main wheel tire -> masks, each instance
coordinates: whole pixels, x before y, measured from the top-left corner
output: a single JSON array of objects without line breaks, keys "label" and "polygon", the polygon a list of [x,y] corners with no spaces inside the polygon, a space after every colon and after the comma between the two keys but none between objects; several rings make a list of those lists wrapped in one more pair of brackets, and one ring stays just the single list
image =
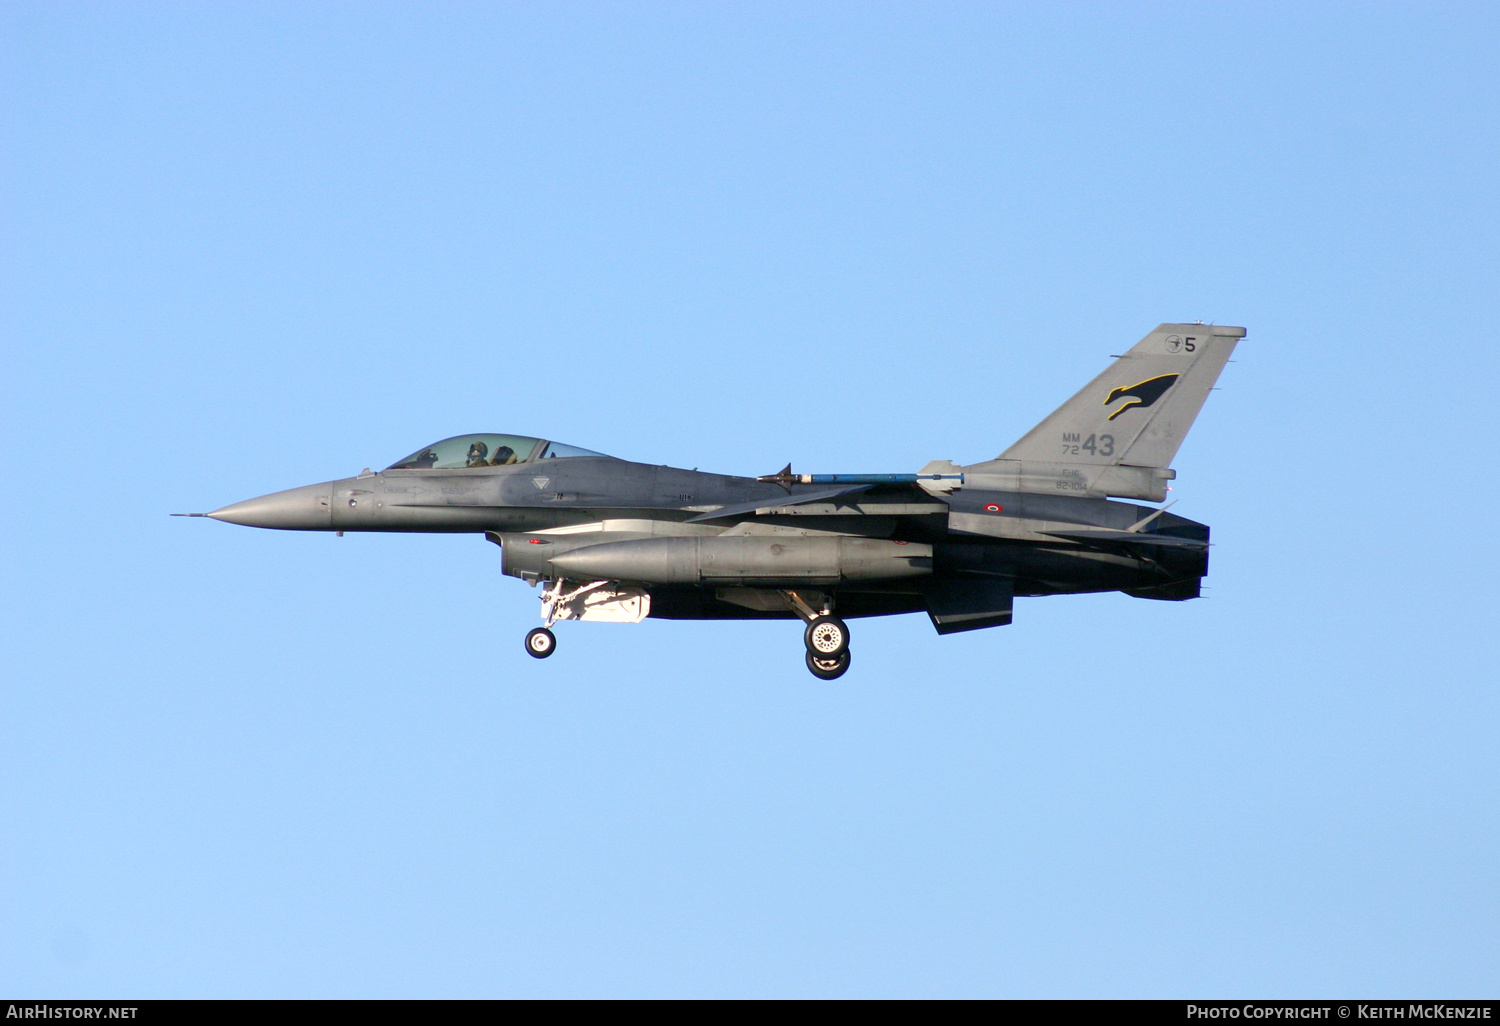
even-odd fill
[{"label": "main wheel tire", "polygon": [[525,647],[528,654],[539,659],[548,658],[556,649],[556,637],[548,628],[535,628],[527,633],[525,640]]},{"label": "main wheel tire", "polygon": [[849,630],[842,620],[829,616],[819,616],[810,621],[805,631],[804,640],[809,653],[825,660],[834,658],[847,650],[849,645]]},{"label": "main wheel tire", "polygon": [[841,653],[832,659],[827,659],[814,655],[810,650],[806,656],[806,663],[809,670],[813,675],[823,680],[834,680],[841,676],[848,670],[851,660],[851,654],[847,648]]}]

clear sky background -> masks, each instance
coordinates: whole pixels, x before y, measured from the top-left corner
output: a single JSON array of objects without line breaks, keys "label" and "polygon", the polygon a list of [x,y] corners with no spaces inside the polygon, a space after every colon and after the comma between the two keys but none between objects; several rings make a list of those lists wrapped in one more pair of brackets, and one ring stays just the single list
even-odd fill
[{"label": "clear sky background", "polygon": [[[0,504],[0,992],[18,996],[1480,996],[1500,993],[1500,774],[1496,511],[1500,461],[1500,10],[1493,4],[127,4],[10,2],[0,7],[4,502]],[[535,434],[640,460],[733,473],[913,471],[929,459],[990,459],[1159,322],[1198,319],[1250,329],[1177,460],[1176,511],[1214,526],[1206,600],[1163,604],[1114,595],[1021,600],[1013,626],[940,639],[922,615],[854,622],[854,668],[832,685],[806,673],[798,623],[561,624],[557,656],[535,662],[521,648],[538,603],[482,538],[278,533],[167,517],[385,465],[433,439],[475,430]]]}]

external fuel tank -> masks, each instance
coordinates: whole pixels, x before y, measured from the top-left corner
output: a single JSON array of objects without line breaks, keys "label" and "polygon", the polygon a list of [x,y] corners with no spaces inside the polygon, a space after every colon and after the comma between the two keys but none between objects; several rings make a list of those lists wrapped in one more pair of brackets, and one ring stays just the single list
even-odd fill
[{"label": "external fuel tank", "polygon": [[846,536],[797,537],[744,535],[728,537],[659,537],[605,542],[574,547],[555,555],[518,545],[505,547],[528,562],[545,560],[551,576],[580,580],[609,580],[650,584],[773,585],[795,582],[817,584],[921,577],[932,572],[932,546],[924,544]]}]

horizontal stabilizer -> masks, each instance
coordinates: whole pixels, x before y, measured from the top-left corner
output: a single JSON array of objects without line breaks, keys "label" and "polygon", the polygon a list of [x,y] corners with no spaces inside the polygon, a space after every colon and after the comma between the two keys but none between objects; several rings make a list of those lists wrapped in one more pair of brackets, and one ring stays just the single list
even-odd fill
[{"label": "horizontal stabilizer", "polygon": [[1181,601],[1195,599],[1201,597],[1201,577],[1192,577],[1155,586],[1122,589],[1126,595],[1139,598],[1166,601]]},{"label": "horizontal stabilizer", "polygon": [[1008,577],[976,577],[972,578],[941,578],[930,581],[925,589],[927,610],[934,627],[939,635],[1011,624],[1015,581]]}]

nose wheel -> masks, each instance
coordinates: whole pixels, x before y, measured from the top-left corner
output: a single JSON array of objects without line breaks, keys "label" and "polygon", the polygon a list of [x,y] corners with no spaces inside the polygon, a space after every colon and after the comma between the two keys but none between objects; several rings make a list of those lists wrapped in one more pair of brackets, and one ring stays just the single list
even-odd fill
[{"label": "nose wheel", "polygon": [[843,675],[850,665],[849,632],[846,624],[838,618],[828,615],[820,615],[812,618],[808,623],[804,636],[807,651],[806,660],[809,671],[819,678],[825,680],[833,680]]},{"label": "nose wheel", "polygon": [[531,629],[527,634],[525,640],[525,646],[527,653],[535,658],[542,659],[546,658],[555,652],[557,642],[554,633],[545,627]]}]

